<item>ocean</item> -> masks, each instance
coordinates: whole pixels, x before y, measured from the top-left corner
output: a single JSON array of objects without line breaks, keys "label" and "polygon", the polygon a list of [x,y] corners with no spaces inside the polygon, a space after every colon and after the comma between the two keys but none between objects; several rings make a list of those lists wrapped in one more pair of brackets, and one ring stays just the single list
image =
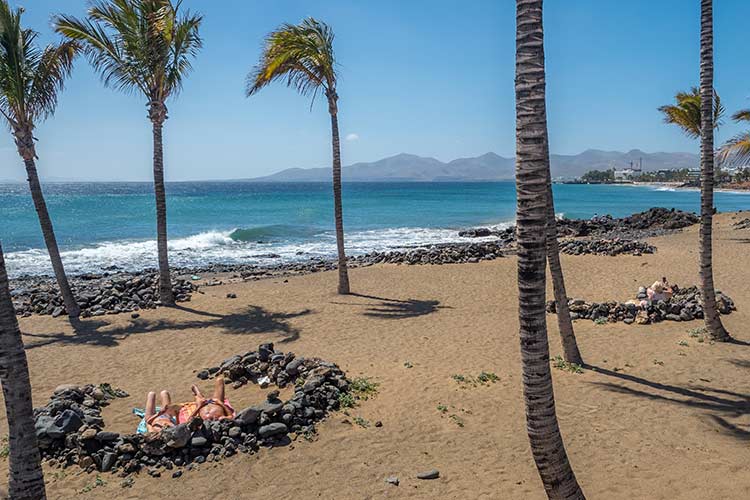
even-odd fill
[{"label": "ocean", "polygon": [[[167,184],[170,264],[188,267],[216,263],[266,264],[333,257],[335,253],[331,185],[322,183],[181,182]],[[462,241],[457,230],[480,226],[505,227],[514,221],[515,191],[513,182],[488,183],[343,183],[343,197],[347,252],[352,255],[424,244]],[[112,267],[133,271],[156,266],[155,215],[152,186],[148,183],[53,183],[43,187],[67,271],[72,274],[100,271]],[[556,212],[570,218],[589,218],[595,215],[623,216],[658,206],[698,212],[700,194],[696,191],[620,185],[554,185]],[[0,184],[0,235],[10,276],[51,274],[51,269],[28,188],[22,184]],[[750,193],[716,192],[716,207],[721,211],[750,210]]]}]

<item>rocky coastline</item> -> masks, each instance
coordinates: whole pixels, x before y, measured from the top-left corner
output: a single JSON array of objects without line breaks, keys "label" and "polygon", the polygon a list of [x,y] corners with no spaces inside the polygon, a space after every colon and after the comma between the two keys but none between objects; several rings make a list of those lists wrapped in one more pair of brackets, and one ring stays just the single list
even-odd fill
[{"label": "rocky coastline", "polygon": [[[571,219],[558,219],[561,252],[572,255],[641,255],[655,252],[657,248],[638,239],[673,233],[698,222],[699,218],[694,214],[673,209],[654,208],[623,218],[614,218],[607,215],[585,220]],[[100,273],[91,273],[70,277],[71,286],[81,306],[83,317],[128,313],[137,316],[142,309],[152,309],[161,305],[158,299],[158,273],[153,268],[137,272],[122,272],[114,269]],[[475,228],[459,232],[459,236],[466,238],[493,238],[485,241],[469,241],[403,248],[348,257],[350,267],[364,267],[377,264],[432,265],[472,263],[500,258],[515,251],[515,227],[505,229]],[[336,260],[312,259],[308,261],[262,265],[227,264],[217,263],[194,268],[173,268],[173,288],[177,302],[188,302],[194,293],[199,293],[199,287],[217,285],[230,281],[248,281],[277,278],[336,270]],[[11,292],[17,316],[45,315],[60,316],[66,313],[54,278],[30,276],[11,280]]]}]

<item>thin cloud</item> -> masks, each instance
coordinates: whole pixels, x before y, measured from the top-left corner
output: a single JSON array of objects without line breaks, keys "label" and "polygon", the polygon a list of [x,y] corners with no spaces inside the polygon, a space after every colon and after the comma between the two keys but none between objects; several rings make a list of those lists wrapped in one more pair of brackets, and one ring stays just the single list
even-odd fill
[{"label": "thin cloud", "polygon": [[352,142],[353,141],[358,141],[360,137],[359,136],[359,135],[355,133],[351,133],[346,136],[346,141]]}]

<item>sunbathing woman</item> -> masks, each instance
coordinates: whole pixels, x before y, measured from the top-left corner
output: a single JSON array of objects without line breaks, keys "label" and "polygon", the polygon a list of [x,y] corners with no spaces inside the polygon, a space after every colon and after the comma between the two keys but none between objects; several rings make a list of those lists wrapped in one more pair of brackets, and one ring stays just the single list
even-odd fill
[{"label": "sunbathing woman", "polygon": [[179,423],[188,422],[195,416],[199,416],[204,420],[217,420],[231,418],[235,418],[235,411],[225,397],[225,385],[223,376],[215,378],[214,391],[211,399],[206,399],[202,394],[197,386],[193,385],[191,389],[195,396],[195,402],[183,405],[180,410],[179,419]]},{"label": "sunbathing woman", "polygon": [[159,432],[165,428],[176,425],[177,421],[177,417],[180,410],[180,406],[172,404],[169,392],[165,390],[160,392],[161,402],[160,410],[156,405],[156,394],[152,391],[148,393],[147,398],[144,417],[138,427],[137,432],[143,434],[150,432]]}]

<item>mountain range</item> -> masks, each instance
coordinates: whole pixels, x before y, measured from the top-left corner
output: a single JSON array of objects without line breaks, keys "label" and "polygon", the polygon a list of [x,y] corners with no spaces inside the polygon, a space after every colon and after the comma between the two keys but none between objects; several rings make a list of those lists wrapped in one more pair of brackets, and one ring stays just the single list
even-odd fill
[{"label": "mountain range", "polygon": [[[356,163],[342,168],[342,179],[346,181],[369,182],[417,182],[490,181],[509,180],[514,178],[515,158],[505,158],[491,152],[477,157],[456,159],[449,162],[443,162],[433,158],[404,153],[372,162]],[[591,170],[604,170],[614,167],[619,169],[628,167],[632,161],[635,165],[642,159],[643,171],[652,171],[665,169],[696,168],[699,164],[699,156],[691,153],[648,153],[635,149],[627,152],[607,151],[590,149],[576,155],[564,155],[554,154],[550,156],[552,175],[556,178],[578,177]],[[249,179],[256,182],[330,182],[330,166],[320,168],[291,168],[267,176]]]}]

